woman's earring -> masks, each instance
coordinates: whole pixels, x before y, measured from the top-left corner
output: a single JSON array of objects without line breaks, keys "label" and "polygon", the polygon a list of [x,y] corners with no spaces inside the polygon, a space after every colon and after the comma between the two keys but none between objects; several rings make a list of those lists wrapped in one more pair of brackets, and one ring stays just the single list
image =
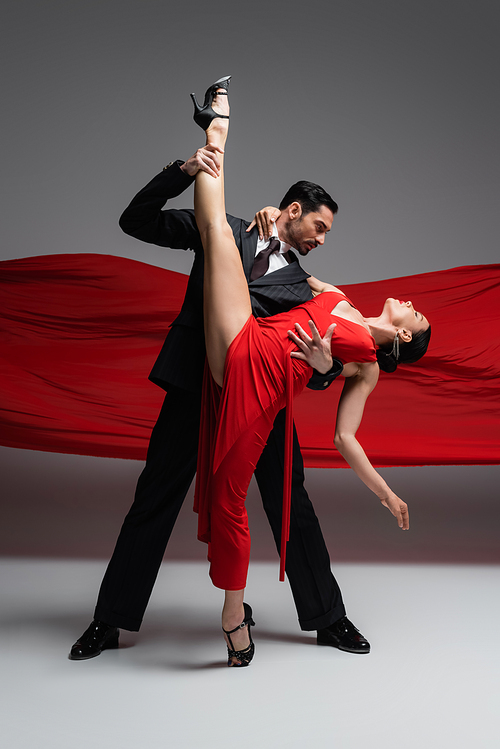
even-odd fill
[{"label": "woman's earring", "polygon": [[394,339],[393,347],[391,353],[395,358],[397,362],[399,360],[400,352],[400,344],[399,335],[397,332]]}]

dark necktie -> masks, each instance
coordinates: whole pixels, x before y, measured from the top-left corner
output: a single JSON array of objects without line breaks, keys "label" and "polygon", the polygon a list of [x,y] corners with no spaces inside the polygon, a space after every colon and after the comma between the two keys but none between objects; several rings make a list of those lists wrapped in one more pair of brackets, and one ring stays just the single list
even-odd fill
[{"label": "dark necktie", "polygon": [[262,276],[266,273],[269,267],[269,258],[272,253],[280,250],[281,246],[280,240],[273,238],[269,243],[268,247],[258,253],[255,259],[251,273],[250,280],[253,281]]}]

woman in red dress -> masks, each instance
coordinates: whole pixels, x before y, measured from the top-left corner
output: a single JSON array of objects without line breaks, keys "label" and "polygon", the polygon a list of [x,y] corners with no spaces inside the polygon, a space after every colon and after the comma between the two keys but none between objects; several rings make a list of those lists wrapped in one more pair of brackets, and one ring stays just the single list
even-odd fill
[{"label": "woman in red dress", "polygon": [[[205,375],[195,506],[199,514],[199,538],[209,544],[210,574],[215,586],[225,590],[222,624],[226,637],[230,666],[247,666],[254,654],[250,631],[252,611],[243,601],[250,550],[250,541],[245,504],[247,488],[278,411],[286,405],[291,428],[291,399],[305,387],[311,375],[311,345],[304,328],[310,325],[313,343],[333,329],[332,354],[343,363],[345,382],[338,407],[334,443],[347,462],[396,518],[400,529],[409,529],[408,508],[371,465],[355,435],[360,424],[366,399],[377,383],[380,367],[393,372],[398,361],[414,362],[425,353],[430,335],[429,321],[409,303],[387,298],[380,316],[364,318],[339,289],[310,277],[309,281],[314,299],[286,313],[259,319],[253,317],[247,283],[236,244],[225,214],[223,163],[229,116],[228,78],[219,81],[206,92],[204,107],[195,104],[195,121],[206,131],[207,145],[218,154],[220,166],[217,178],[199,170],[195,183],[195,214],[205,253],[204,286],[204,323],[208,366]],[[282,569],[283,573],[287,526],[287,505],[285,501],[282,537]]]}]

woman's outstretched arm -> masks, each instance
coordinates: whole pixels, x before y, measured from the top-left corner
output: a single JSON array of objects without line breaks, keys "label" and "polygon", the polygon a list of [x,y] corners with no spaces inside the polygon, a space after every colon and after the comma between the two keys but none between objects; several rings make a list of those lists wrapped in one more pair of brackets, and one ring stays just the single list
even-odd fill
[{"label": "woman's outstretched arm", "polygon": [[334,441],[335,446],[358,476],[379,498],[382,503],[396,517],[399,527],[406,531],[409,527],[409,520],[408,507],[390,488],[379,473],[374,469],[360,444],[355,436],[361,421],[366,401],[378,381],[379,368],[376,362],[359,365],[358,373],[351,377],[347,377],[339,403]]}]

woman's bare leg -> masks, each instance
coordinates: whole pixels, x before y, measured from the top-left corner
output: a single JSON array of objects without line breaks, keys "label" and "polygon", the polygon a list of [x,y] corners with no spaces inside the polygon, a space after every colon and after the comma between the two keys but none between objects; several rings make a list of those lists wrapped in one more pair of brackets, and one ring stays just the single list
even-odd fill
[{"label": "woman's bare leg", "polygon": [[[222,385],[225,361],[228,348],[245,324],[252,312],[247,282],[243,269],[239,251],[235,243],[233,233],[226,220],[224,193],[224,155],[220,153],[220,176],[215,178],[203,172],[196,174],[194,203],[195,215],[205,253],[204,264],[204,322],[207,357],[212,375],[217,384]],[[245,616],[243,604],[244,590],[226,591],[222,617],[222,628],[229,632],[241,624]],[[207,143],[224,149],[228,128],[228,120],[214,119],[207,132]],[[247,627],[234,632],[231,637],[235,650],[244,650],[250,643]],[[230,114],[226,95],[215,98],[211,108],[222,114]],[[241,662],[232,656],[231,663],[238,666]],[[224,634],[228,647],[230,642]]]},{"label": "woman's bare leg", "polygon": [[[239,252],[234,240],[233,234],[226,220],[224,193],[224,155],[220,154],[221,168],[219,177],[215,178],[201,171],[196,174],[194,203],[195,215],[205,253],[204,280],[204,320],[207,357],[212,375],[217,384],[222,385],[224,367],[227,351],[231,343],[238,334],[252,313],[248,287]],[[216,118],[207,131],[207,144],[215,145],[223,149],[227,138],[228,120]],[[217,96],[211,107],[220,114],[229,114],[229,107],[226,96]]]}]

